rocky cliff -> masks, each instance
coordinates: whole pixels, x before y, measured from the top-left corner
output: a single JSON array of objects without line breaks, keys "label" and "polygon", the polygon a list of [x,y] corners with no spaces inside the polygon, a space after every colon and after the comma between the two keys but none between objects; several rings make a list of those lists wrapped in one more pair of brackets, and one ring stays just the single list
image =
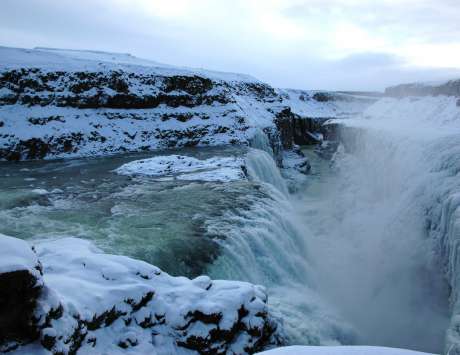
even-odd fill
[{"label": "rocky cliff", "polygon": [[265,131],[280,163],[280,147],[289,148],[294,144],[305,144],[315,142],[320,138],[312,133],[318,129],[325,118],[346,116],[360,108],[363,103],[349,95],[289,90],[277,90],[249,76],[175,67],[139,59],[129,55],[97,52],[42,49],[28,50],[0,47],[0,159],[7,160],[42,159],[110,154],[129,151],[142,151],[189,146],[208,146],[232,144],[248,145],[259,130]]}]

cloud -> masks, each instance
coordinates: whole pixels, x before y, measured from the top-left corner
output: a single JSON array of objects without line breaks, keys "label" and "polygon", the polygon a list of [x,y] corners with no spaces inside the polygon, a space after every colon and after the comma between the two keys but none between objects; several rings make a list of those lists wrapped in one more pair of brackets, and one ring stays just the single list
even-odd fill
[{"label": "cloud", "polygon": [[460,12],[457,0],[383,0],[378,2],[369,0],[193,0],[59,0],[3,0],[0,15],[0,44],[24,47],[45,46],[127,52],[162,62],[179,65],[249,73],[276,86],[305,88],[338,89],[380,89],[389,82],[422,79],[437,79],[458,72],[454,68],[459,67],[460,49],[460,28],[457,24]]}]

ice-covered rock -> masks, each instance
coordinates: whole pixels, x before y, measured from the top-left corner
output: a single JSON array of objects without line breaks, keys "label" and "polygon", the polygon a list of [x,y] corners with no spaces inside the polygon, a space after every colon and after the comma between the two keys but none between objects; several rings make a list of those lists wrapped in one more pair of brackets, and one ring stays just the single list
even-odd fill
[{"label": "ice-covered rock", "polygon": [[[10,332],[15,329],[9,322],[9,314],[2,309],[1,335],[0,342],[4,350],[8,347],[20,354],[36,352],[59,354],[92,353],[125,353],[126,349],[135,354],[192,354],[198,352],[204,354],[232,353],[239,354],[251,353],[260,350],[273,341],[277,326],[268,313],[266,292],[262,287],[243,282],[212,280],[204,276],[191,280],[184,277],[173,277],[149,264],[122,256],[104,254],[88,241],[74,238],[67,238],[36,243],[37,254],[43,266],[43,277],[34,265],[39,261],[26,242],[13,238],[1,236],[0,243],[2,250],[8,250],[8,257],[2,258],[2,270],[6,271],[0,275],[1,292],[5,295],[16,293],[5,281],[9,273],[23,271],[32,276],[25,285],[34,288],[33,298],[29,297],[24,301],[25,309],[17,304],[21,299],[12,300],[11,312],[27,312],[27,319],[19,318],[22,326],[27,325],[31,328],[22,339]],[[17,286],[18,278],[13,284]]]},{"label": "ice-covered rock", "polygon": [[115,170],[115,172],[121,175],[136,176],[147,176],[159,178],[174,178],[180,180],[190,180],[213,181],[226,182],[240,180],[245,178],[244,171],[244,162],[242,158],[232,157],[213,157],[208,159],[202,160],[187,156],[175,155],[168,155],[166,156],[159,156],[147,159],[137,160],[127,163]]}]

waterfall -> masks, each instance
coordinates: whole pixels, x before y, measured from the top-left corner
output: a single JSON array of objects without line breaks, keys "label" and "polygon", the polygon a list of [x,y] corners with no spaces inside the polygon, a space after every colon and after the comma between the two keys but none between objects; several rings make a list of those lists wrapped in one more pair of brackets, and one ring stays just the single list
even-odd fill
[{"label": "waterfall", "polygon": [[[290,343],[317,344],[362,344],[392,346],[432,352],[442,352],[447,328],[447,344],[450,354],[459,354],[460,303],[458,286],[460,275],[458,250],[460,225],[460,113],[453,98],[439,98],[381,100],[369,108],[362,117],[341,122],[345,128],[341,130],[342,146],[335,155],[332,169],[326,164],[321,176],[311,175],[305,191],[290,196],[270,153],[251,148],[246,155],[246,166],[250,180],[260,186],[260,194],[255,194],[252,208],[229,213],[212,227],[226,236],[221,242],[223,253],[210,268],[211,276],[244,280],[267,285],[272,309],[283,318]],[[453,315],[449,326],[449,311]]]},{"label": "waterfall", "polygon": [[258,128],[256,128],[254,134],[250,140],[250,147],[267,152],[270,156],[273,156],[273,150],[270,144],[269,138],[267,136],[263,131],[262,129]]},{"label": "waterfall", "polygon": [[276,188],[280,192],[286,195],[288,190],[286,183],[282,177],[278,168],[272,156],[265,151],[257,149],[249,149],[245,157],[246,168],[249,176],[252,180],[270,185]]},{"label": "waterfall", "polygon": [[459,240],[460,146],[460,112],[454,98],[439,97],[418,99],[385,99],[372,106],[364,115],[366,119],[354,119],[343,122],[345,129],[340,130],[344,149],[335,154],[335,174],[328,182],[329,193],[325,195],[319,211],[321,218],[312,220],[313,237],[308,244],[316,269],[318,292],[339,309],[341,314],[357,329],[360,343],[401,347],[434,352],[442,352],[449,315],[449,295],[451,300],[452,321],[447,334],[447,346],[451,354],[459,354],[458,312],[458,292],[459,258],[457,253]]},{"label": "waterfall", "polygon": [[310,263],[307,233],[308,228],[295,209],[285,183],[272,157],[266,151],[250,148],[245,157],[246,167],[250,181],[257,188],[254,194],[247,197],[253,200],[251,208],[232,210],[208,225],[208,232],[213,235],[220,235],[224,236],[219,242],[223,251],[221,256],[207,270],[211,277],[218,278],[243,280],[266,286],[268,290],[272,313],[282,319],[289,343],[317,345],[330,344],[347,344],[354,343],[355,333],[349,325],[331,312],[316,293],[313,279],[314,267]]}]

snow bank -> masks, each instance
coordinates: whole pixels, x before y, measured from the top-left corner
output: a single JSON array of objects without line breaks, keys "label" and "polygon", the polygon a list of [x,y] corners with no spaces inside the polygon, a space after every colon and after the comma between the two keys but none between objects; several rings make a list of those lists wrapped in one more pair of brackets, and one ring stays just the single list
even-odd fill
[{"label": "snow bank", "polygon": [[[191,280],[184,277],[172,277],[151,264],[121,256],[104,254],[89,241],[73,238],[55,240],[36,243],[37,254],[43,266],[43,287],[37,300],[33,316],[35,333],[29,334],[29,342],[36,336],[40,339],[27,345],[20,343],[10,345],[9,350],[16,348],[18,354],[37,352],[59,354],[79,353],[142,354],[148,353],[163,354],[225,353],[225,352],[242,354],[256,351],[271,342],[276,326],[268,314],[266,293],[264,288],[243,282],[211,280],[208,276],[201,276]],[[9,250],[20,257],[24,255],[36,260],[34,254],[25,255],[25,249],[31,250],[25,242],[8,238],[0,240],[3,245],[20,245],[22,249],[16,248]],[[0,345],[4,341],[0,336]],[[9,260],[17,260],[13,256]]]},{"label": "snow bank", "polygon": [[38,264],[38,260],[35,254],[25,241],[0,234],[0,248],[2,256],[0,259],[0,274],[16,271],[25,270],[33,272]]},{"label": "snow bank", "polygon": [[0,46],[0,69],[42,68],[48,71],[62,70],[64,69],[72,71],[98,71],[121,70],[131,72],[136,72],[153,73],[161,75],[194,75],[198,74],[211,79],[235,81],[257,82],[257,79],[248,75],[233,73],[222,72],[193,68],[179,67],[145,59],[138,58],[128,53],[114,53],[101,51],[87,50],[78,50],[38,47],[34,49],[29,49],[15,48]]},{"label": "snow bank", "polygon": [[245,177],[243,170],[244,163],[243,159],[235,157],[214,157],[204,160],[200,160],[192,157],[177,155],[170,155],[166,156],[159,156],[152,158],[133,161],[125,164],[114,171],[120,175],[139,176],[164,177],[169,177],[181,180],[195,180],[210,181],[229,182],[244,179]]},{"label": "snow bank", "polygon": [[324,346],[292,346],[288,347],[284,347],[258,353],[262,355],[429,355],[431,354],[402,349],[381,347],[365,346],[338,346],[334,347]]}]

